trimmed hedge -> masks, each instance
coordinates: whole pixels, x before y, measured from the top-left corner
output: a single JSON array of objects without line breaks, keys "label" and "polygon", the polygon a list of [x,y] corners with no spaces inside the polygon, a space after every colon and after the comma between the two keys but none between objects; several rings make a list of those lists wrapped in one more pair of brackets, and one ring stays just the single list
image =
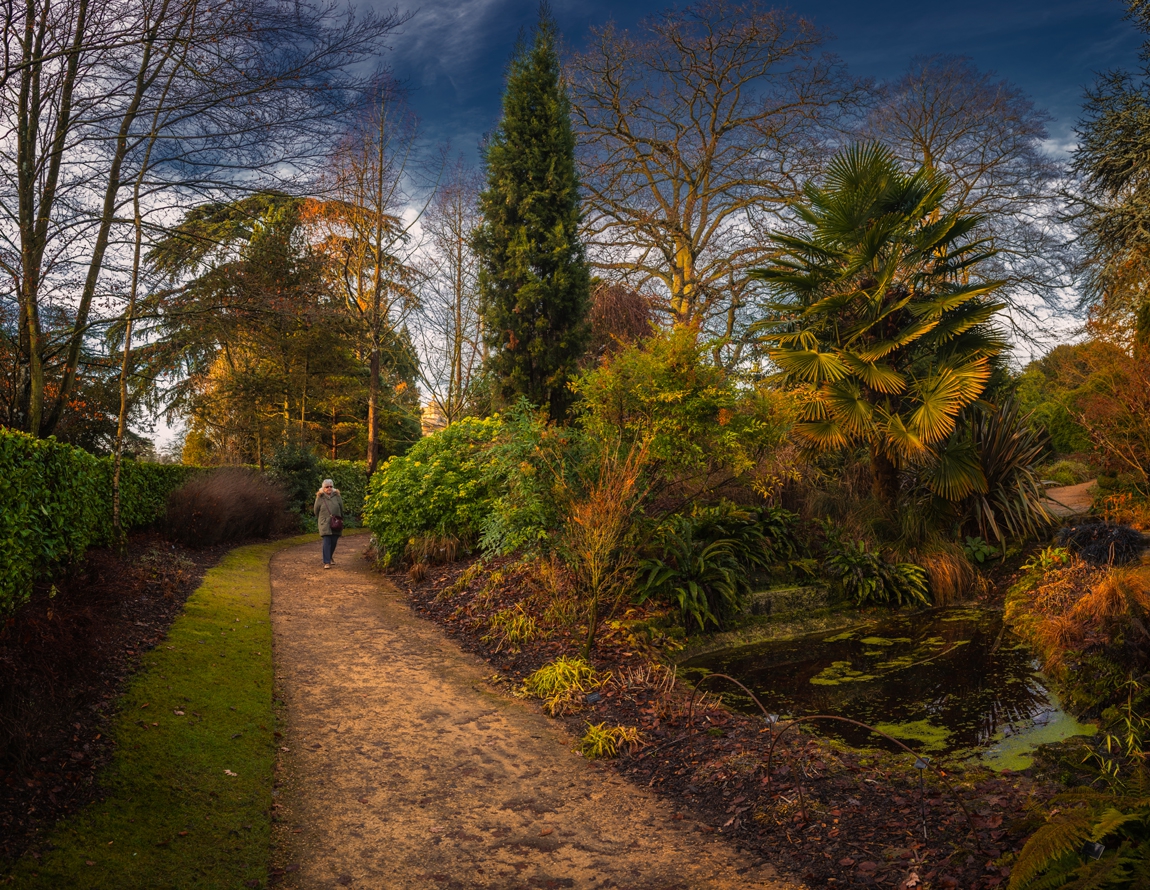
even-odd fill
[{"label": "trimmed hedge", "polygon": [[[0,472],[9,492],[0,515],[0,614],[9,613],[29,598],[33,581],[80,557],[89,547],[112,543],[112,459],[95,456],[52,439],[42,440],[0,427]],[[124,528],[143,528],[164,515],[169,493],[184,483],[198,468],[124,461],[122,468],[121,513]]]}]

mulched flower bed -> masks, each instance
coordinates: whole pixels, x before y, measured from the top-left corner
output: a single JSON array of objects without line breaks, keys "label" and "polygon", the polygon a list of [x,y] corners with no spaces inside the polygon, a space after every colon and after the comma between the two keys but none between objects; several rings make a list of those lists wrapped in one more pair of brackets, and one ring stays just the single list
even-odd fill
[{"label": "mulched flower bed", "polygon": [[[994,774],[982,769],[959,770],[946,776],[953,791],[932,771],[916,771],[911,756],[850,749],[795,728],[779,738],[768,781],[766,763],[772,735],[765,720],[727,711],[709,693],[695,703],[693,729],[688,722],[690,691],[659,664],[667,641],[643,632],[651,612],[635,607],[619,622],[602,630],[591,661],[597,671],[610,671],[614,679],[602,689],[600,700],[559,718],[577,738],[589,723],[639,727],[646,744],[607,763],[619,774],[671,801],[678,819],[692,819],[702,831],[721,834],[772,863],[781,872],[814,886],[993,888],[1007,884],[1011,862],[1028,834],[1040,824],[1043,804],[1058,788],[1028,773]],[[471,561],[425,568],[415,578],[397,573],[389,577],[407,592],[416,612],[438,623],[466,649],[481,655],[498,668],[509,691],[516,691],[531,672],[559,656],[579,654],[583,629],[547,622],[544,595],[546,564],[527,565],[500,558],[477,570]],[[491,616],[520,604],[537,619],[539,635],[512,652],[501,634],[492,631]]]},{"label": "mulched flower bed", "polygon": [[126,680],[138,669],[140,655],[160,642],[203,576],[229,548],[224,546],[198,551],[188,550],[149,533],[131,537],[124,557],[110,550],[94,550],[54,584],[38,585],[31,600],[0,626],[0,866],[17,858],[40,831],[83,806],[98,793],[95,776],[112,755],[107,730],[113,708]]}]

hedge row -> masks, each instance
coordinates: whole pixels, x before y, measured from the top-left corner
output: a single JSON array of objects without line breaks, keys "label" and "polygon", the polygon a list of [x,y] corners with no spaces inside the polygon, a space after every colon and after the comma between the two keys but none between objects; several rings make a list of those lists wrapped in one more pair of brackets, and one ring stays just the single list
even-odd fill
[{"label": "hedge row", "polygon": [[[9,490],[0,517],[0,615],[12,611],[28,598],[34,580],[81,556],[87,548],[112,542],[112,461],[50,439],[41,440],[0,427],[0,475]],[[169,493],[180,486],[197,468],[125,461],[121,470],[121,512],[123,527],[130,529],[148,525],[163,516]]]}]

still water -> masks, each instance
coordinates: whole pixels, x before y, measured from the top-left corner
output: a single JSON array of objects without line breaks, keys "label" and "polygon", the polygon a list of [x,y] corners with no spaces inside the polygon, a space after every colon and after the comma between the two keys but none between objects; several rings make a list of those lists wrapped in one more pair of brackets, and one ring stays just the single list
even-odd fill
[{"label": "still water", "polygon": [[[975,609],[940,609],[887,618],[844,631],[834,631],[791,640],[767,642],[690,659],[681,666],[690,679],[709,671],[732,675],[750,688],[770,712],[786,716],[829,714],[851,718],[875,726],[924,754],[977,756],[993,768],[1025,768],[1036,745],[1093,732],[1063,711],[1038,668],[1032,653],[1003,624],[1001,611]],[[890,746],[869,731],[827,720],[811,728],[859,747]],[[731,706],[756,714],[760,713],[754,703],[729,684],[716,681],[707,687],[719,691]]]}]

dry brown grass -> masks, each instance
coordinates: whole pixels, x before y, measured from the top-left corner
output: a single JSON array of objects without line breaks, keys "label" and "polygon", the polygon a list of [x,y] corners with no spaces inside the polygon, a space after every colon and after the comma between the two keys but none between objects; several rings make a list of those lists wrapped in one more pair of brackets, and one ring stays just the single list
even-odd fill
[{"label": "dry brown grass", "polygon": [[405,556],[413,564],[425,564],[432,565],[454,563],[464,554],[465,549],[459,538],[450,535],[444,536],[429,535],[412,539],[407,545]]},{"label": "dry brown grass", "polygon": [[1041,583],[1009,604],[1008,616],[1030,635],[1044,656],[1046,670],[1055,670],[1062,666],[1068,653],[1108,646],[1121,636],[1133,635],[1150,645],[1150,567],[1113,568],[1093,566],[1075,558],[1068,566],[1048,572]]},{"label": "dry brown grass", "polygon": [[982,593],[986,582],[975,570],[958,545],[936,547],[929,551],[912,555],[910,559],[922,567],[928,575],[932,600],[935,606],[948,606]]}]

